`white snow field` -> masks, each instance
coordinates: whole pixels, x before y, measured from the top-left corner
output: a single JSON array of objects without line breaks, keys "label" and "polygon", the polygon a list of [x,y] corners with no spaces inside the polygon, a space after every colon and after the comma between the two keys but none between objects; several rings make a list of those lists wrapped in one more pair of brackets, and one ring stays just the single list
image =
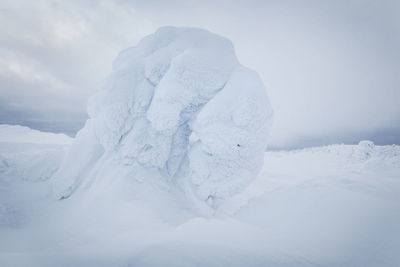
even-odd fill
[{"label": "white snow field", "polygon": [[[67,146],[54,144],[0,143],[0,266],[162,266],[384,266],[399,266],[400,230],[400,146],[376,146],[366,141],[356,145],[335,145],[290,151],[271,151],[264,154],[264,166],[260,174],[245,190],[226,201],[216,209],[214,215],[205,217],[181,203],[171,195],[173,191],[167,181],[161,182],[155,178],[145,180],[133,174],[131,180],[121,179],[130,173],[130,167],[122,168],[108,178],[98,182],[87,190],[92,194],[76,194],[65,200],[54,199],[52,195],[51,174],[60,166],[60,160],[65,154]],[[43,170],[42,175],[36,170]]]},{"label": "white snow field", "polygon": [[375,146],[371,141],[363,141],[358,145],[339,145],[291,151],[265,151],[272,119],[272,110],[264,87],[257,74],[241,65],[236,58],[231,41],[200,29],[164,27],[141,41],[137,46],[123,51],[114,62],[112,73],[103,86],[90,100],[88,106],[89,119],[75,139],[14,126],[0,126],[0,266],[59,267],[116,266],[130,267],[155,266],[361,266],[400,266],[400,146]]}]

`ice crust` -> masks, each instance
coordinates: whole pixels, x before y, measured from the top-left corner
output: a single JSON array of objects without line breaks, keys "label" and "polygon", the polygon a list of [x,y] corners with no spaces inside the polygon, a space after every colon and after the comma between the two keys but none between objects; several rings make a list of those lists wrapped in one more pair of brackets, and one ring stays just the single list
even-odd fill
[{"label": "ice crust", "polygon": [[165,179],[173,186],[177,186],[187,195],[204,202],[213,207],[225,199],[241,191],[259,172],[262,166],[272,117],[272,110],[264,87],[258,75],[240,64],[236,58],[232,43],[228,40],[204,30],[192,28],[163,27],[145,38],[135,47],[122,51],[113,63],[113,70],[103,87],[90,98],[88,105],[89,118],[85,126],[79,133],[68,155],[54,179],[54,192],[59,199],[69,197],[87,179],[93,179],[102,174],[94,173],[95,166],[108,164],[106,159],[113,158],[120,164],[131,166],[139,172],[144,169],[157,169],[161,179]]}]

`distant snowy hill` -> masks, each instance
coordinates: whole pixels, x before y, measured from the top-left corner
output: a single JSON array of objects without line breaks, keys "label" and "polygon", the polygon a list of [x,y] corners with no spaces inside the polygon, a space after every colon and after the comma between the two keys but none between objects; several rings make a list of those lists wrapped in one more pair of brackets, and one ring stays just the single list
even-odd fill
[{"label": "distant snowy hill", "polygon": [[68,144],[72,143],[73,139],[63,134],[58,134],[46,132],[42,132],[37,130],[32,129],[28,127],[18,125],[14,125],[0,124],[0,142],[15,143],[23,143],[46,144]]},{"label": "distant snowy hill", "polygon": [[13,177],[19,177],[20,179],[32,181],[41,181],[49,179],[57,170],[67,150],[69,144],[74,140],[63,134],[57,134],[35,130],[23,126],[15,125],[0,125],[0,174],[4,179],[2,181],[10,179],[13,181]]}]

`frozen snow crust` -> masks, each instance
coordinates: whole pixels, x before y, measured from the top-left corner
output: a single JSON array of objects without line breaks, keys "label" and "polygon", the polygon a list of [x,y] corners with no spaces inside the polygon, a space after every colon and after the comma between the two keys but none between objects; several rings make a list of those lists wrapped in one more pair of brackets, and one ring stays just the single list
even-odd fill
[{"label": "frozen snow crust", "polygon": [[90,100],[88,106],[89,119],[84,127],[79,133],[66,159],[55,177],[54,192],[58,198],[67,198],[78,188],[95,180],[106,172],[104,168],[108,165],[115,169],[117,165],[131,166],[136,179],[145,180],[156,171],[158,177],[182,192],[191,199],[205,203],[212,207],[216,207],[225,199],[241,191],[258,175],[263,163],[263,157],[271,124],[272,110],[264,87],[258,75],[240,64],[237,59],[231,41],[204,30],[191,28],[162,27],[153,34],[146,37],[135,47],[122,51],[113,64],[113,71],[103,86]]}]

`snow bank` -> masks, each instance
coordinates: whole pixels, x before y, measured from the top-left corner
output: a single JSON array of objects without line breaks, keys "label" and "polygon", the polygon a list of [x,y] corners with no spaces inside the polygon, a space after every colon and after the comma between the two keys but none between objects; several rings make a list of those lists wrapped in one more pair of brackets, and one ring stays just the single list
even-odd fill
[{"label": "snow bank", "polygon": [[5,125],[0,125],[0,179],[0,184],[6,180],[17,180],[21,179],[25,181],[38,182],[48,180],[58,169],[66,152],[66,148],[68,144],[72,143],[73,139],[63,134],[56,134],[48,132],[43,132],[26,127],[17,125]]},{"label": "snow bank", "polygon": [[63,134],[58,134],[47,132],[42,132],[37,130],[31,129],[28,127],[18,125],[14,125],[0,124],[0,142],[15,143],[23,143],[46,144],[68,144],[72,143],[73,139]]},{"label": "snow bank", "polygon": [[[191,28],[163,27],[153,34],[146,37],[135,47],[122,51],[113,64],[113,71],[103,86],[90,100],[88,106],[89,119],[83,129],[79,132],[68,156],[57,175],[54,184],[54,192],[58,198],[65,198],[69,196],[87,180],[97,180],[102,174],[95,170],[102,166],[109,164],[110,168],[119,168],[115,162],[129,166],[139,174],[145,169],[156,169],[161,179],[169,181],[169,184],[179,187],[189,198],[195,199],[214,207],[223,200],[239,192],[254,179],[262,167],[265,148],[271,123],[272,111],[265,89],[258,75],[240,64],[236,58],[231,41],[204,30]],[[114,158],[113,164],[108,163]]]},{"label": "snow bank", "polygon": [[46,180],[51,178],[53,174],[57,171],[62,161],[66,149],[60,146],[54,146],[56,147],[41,148],[37,150],[28,151],[22,154],[19,152],[0,152],[0,175],[7,177],[16,177],[25,181],[38,182]]}]

